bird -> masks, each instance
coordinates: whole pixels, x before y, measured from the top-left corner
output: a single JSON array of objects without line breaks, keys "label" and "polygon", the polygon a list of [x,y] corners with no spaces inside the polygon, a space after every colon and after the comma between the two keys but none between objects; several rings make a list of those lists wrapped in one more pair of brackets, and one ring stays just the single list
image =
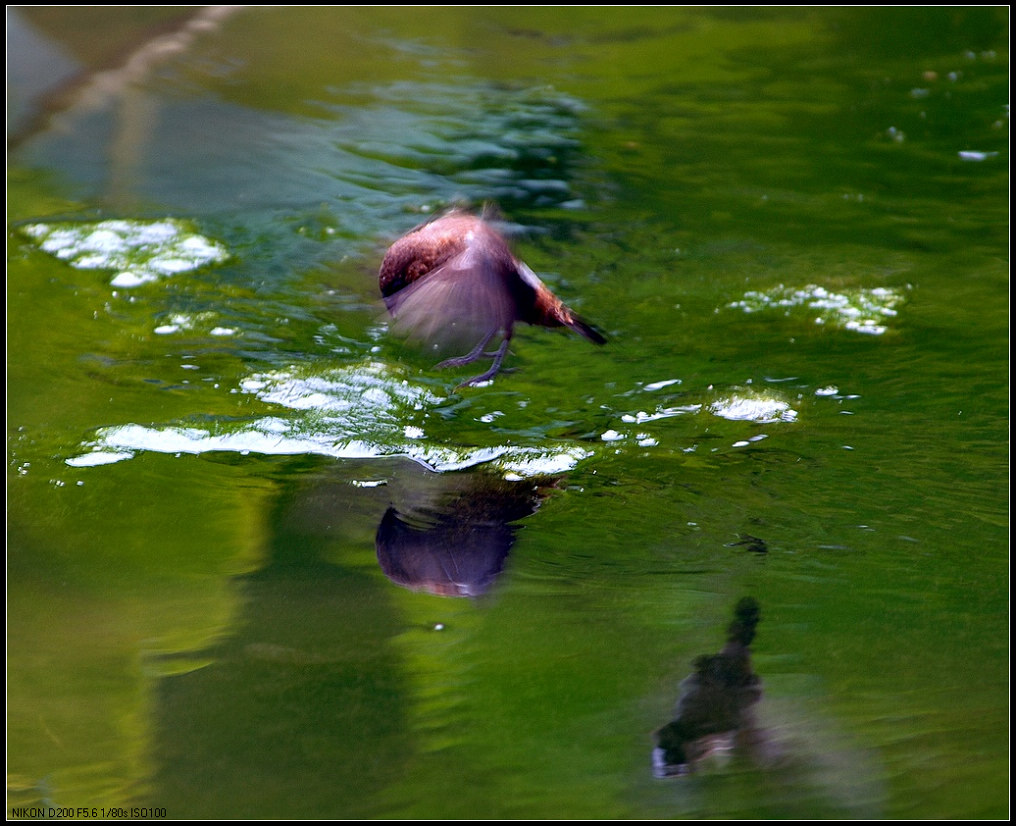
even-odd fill
[{"label": "bird", "polygon": [[[394,327],[411,338],[446,347],[473,347],[465,355],[449,358],[436,365],[440,368],[459,367],[487,357],[494,359],[488,370],[461,383],[458,387],[481,384],[499,373],[517,322],[549,327],[565,326],[598,345],[607,343],[604,336],[565,305],[527,265],[513,255],[504,237],[485,219],[461,210],[455,210],[413,229],[390,245],[379,269],[379,286],[385,305],[395,321]],[[499,335],[502,341],[495,351],[485,350]]]}]

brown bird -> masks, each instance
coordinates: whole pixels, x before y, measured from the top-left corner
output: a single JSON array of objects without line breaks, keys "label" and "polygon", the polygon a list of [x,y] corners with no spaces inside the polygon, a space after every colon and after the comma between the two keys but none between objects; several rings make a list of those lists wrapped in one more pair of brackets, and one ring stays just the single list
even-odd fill
[{"label": "brown bird", "polygon": [[[415,339],[447,346],[473,346],[467,354],[442,361],[437,367],[458,367],[485,357],[494,358],[489,370],[463,382],[460,386],[475,384],[491,379],[501,368],[516,322],[553,327],[566,326],[598,345],[607,340],[560,301],[528,266],[513,256],[504,238],[483,219],[456,211],[412,230],[389,247],[379,271],[379,286],[386,305],[396,322],[396,327]],[[484,350],[497,335],[504,336],[499,348],[491,353]]]}]

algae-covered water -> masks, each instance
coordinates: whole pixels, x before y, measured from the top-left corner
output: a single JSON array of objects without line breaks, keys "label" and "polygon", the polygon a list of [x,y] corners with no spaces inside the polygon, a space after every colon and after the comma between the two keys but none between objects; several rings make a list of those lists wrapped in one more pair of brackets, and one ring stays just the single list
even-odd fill
[{"label": "algae-covered water", "polygon": [[[29,7],[8,9],[7,504],[7,814],[192,818],[966,818],[1008,816],[1008,309],[1009,21],[1007,8],[508,8]],[[388,243],[449,207],[494,207],[518,256],[610,341],[602,348],[560,331],[519,328],[504,372],[483,386],[454,389],[470,370],[435,370],[433,357],[390,336],[376,272]],[[762,612],[751,648],[751,725],[709,757],[667,773],[653,760],[657,734],[725,642],[736,604],[748,596]]]}]

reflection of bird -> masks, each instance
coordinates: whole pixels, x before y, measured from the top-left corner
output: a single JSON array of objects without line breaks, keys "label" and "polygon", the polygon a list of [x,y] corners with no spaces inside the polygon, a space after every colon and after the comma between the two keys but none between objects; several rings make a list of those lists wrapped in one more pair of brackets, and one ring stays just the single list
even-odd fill
[{"label": "reflection of bird", "polygon": [[718,654],[700,656],[695,661],[696,672],[682,683],[683,692],[675,711],[675,719],[656,732],[657,747],[654,751],[654,766],[658,777],[686,773],[697,761],[716,750],[729,747],[737,738],[747,736],[753,727],[752,707],[761,697],[761,681],[752,671],[749,646],[760,618],[760,607],[755,599],[745,596],[736,605],[734,620],[729,627],[727,644]]},{"label": "reflection of bird", "polygon": [[459,523],[451,516],[440,514],[418,526],[390,506],[385,514],[376,534],[377,557],[383,571],[395,583],[414,590],[420,590],[443,596],[479,596],[488,590],[501,572],[514,540],[514,529],[505,523],[481,524]]},{"label": "reflection of bird", "polygon": [[[462,384],[475,384],[490,379],[499,371],[517,321],[550,327],[567,326],[597,344],[606,343],[603,336],[579,318],[550,291],[528,266],[514,257],[502,236],[482,219],[460,212],[453,212],[409,232],[390,247],[379,271],[379,285],[387,307],[405,333],[427,342],[473,346],[468,354],[440,362],[441,367],[463,366],[485,356],[494,358],[490,369]],[[483,352],[489,343],[500,333],[504,340],[495,352]]]},{"label": "reflection of bird", "polygon": [[376,533],[377,558],[384,573],[394,582],[402,586],[443,596],[479,596],[488,591],[501,572],[515,539],[515,522],[535,512],[556,481],[548,478],[529,484],[502,480],[483,474],[474,474],[453,480],[442,479],[437,484],[428,479],[425,484],[410,489],[399,505],[388,508]]}]

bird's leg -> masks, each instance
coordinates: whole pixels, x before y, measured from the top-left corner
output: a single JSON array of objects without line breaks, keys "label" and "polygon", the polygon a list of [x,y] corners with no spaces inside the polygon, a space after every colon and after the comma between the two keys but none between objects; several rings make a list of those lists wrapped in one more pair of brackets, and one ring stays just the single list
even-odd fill
[{"label": "bird's leg", "polygon": [[479,384],[490,379],[499,372],[504,358],[507,352],[511,336],[508,333],[497,351],[493,354],[494,360],[490,368],[484,373],[466,380],[457,386],[456,389],[467,386]]},{"label": "bird's leg", "polygon": [[496,354],[488,354],[483,352],[484,349],[497,332],[497,329],[493,329],[482,338],[472,351],[463,356],[450,358],[439,363],[436,367],[441,368],[461,366],[468,364],[476,360],[482,356]]}]

